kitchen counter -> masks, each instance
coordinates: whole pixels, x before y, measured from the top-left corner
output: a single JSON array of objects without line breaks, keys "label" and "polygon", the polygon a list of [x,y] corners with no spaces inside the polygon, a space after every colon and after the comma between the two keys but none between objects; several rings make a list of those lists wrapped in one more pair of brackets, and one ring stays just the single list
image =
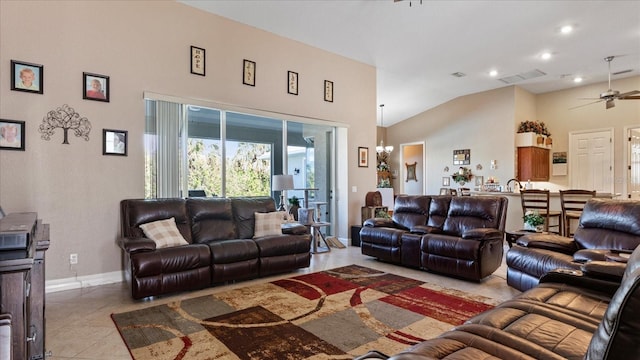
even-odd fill
[{"label": "kitchen counter", "polygon": [[[523,228],[523,213],[520,198],[520,192],[498,192],[476,191],[471,191],[471,196],[504,196],[508,198],[507,216],[505,230],[517,230]],[[550,210],[561,211],[560,197],[558,191],[550,191]],[[621,196],[621,194],[601,193],[596,193],[596,198],[616,198]],[[573,221],[572,225],[577,224],[577,221]]]},{"label": "kitchen counter", "polygon": [[[517,192],[499,192],[477,191],[471,191],[471,195],[480,196],[501,196],[516,197],[520,198],[520,192],[516,191]],[[607,193],[596,193],[596,198],[616,198],[622,195],[618,193],[616,194]],[[559,198],[559,191],[550,191],[550,197],[555,197]]]}]

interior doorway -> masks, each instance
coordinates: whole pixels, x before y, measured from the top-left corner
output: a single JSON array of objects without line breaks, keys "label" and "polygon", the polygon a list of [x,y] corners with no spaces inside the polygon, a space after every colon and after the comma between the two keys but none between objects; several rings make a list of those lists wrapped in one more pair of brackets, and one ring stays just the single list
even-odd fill
[{"label": "interior doorway", "polygon": [[425,176],[426,178],[425,165],[425,144],[422,142],[417,142],[415,143],[401,144],[400,148],[401,152],[400,167],[401,171],[398,181],[400,185],[399,189],[401,194],[414,195],[421,195],[426,194],[425,183],[426,185]]},{"label": "interior doorway", "polygon": [[570,172],[570,184],[571,188],[576,189],[595,190],[599,193],[614,193],[613,170],[613,129],[599,129],[599,130],[572,132],[569,135],[569,152],[568,157]]},{"label": "interior doorway", "polygon": [[627,176],[626,197],[630,199],[640,200],[640,127],[631,127],[626,130],[627,140],[626,162]]}]

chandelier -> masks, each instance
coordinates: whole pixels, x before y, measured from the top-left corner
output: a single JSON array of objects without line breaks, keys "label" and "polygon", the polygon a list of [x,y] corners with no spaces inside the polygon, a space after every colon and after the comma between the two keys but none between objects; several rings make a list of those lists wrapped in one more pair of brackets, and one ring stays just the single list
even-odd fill
[{"label": "chandelier", "polygon": [[[393,146],[384,146],[384,142],[381,138],[380,145],[376,147],[376,152],[380,154],[381,153],[387,153],[387,154],[392,152],[394,148]],[[380,104],[381,122],[381,126],[384,129],[383,120],[383,110],[384,104]],[[385,137],[383,134],[383,138]],[[387,131],[383,130],[384,131],[386,132]]]}]

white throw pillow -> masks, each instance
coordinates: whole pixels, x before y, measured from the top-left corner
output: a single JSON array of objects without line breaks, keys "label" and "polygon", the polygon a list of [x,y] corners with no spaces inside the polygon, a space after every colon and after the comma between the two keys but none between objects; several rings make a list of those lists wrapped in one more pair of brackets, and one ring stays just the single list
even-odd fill
[{"label": "white throw pillow", "polygon": [[156,248],[164,248],[184,245],[188,245],[188,243],[181,234],[178,229],[174,218],[173,218],[153,222],[140,225],[140,226],[147,238],[153,240],[156,244]]},{"label": "white throw pillow", "polygon": [[286,213],[284,212],[279,212],[261,213],[255,212],[254,238],[272,235],[281,235],[282,233],[281,225],[282,225],[285,219]]}]

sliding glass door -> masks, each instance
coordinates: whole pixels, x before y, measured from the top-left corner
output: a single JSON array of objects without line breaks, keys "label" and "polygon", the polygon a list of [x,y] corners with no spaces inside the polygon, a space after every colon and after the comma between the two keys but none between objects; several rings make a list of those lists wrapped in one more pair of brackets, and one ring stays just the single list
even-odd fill
[{"label": "sliding glass door", "polygon": [[291,174],[294,178],[294,190],[287,191],[287,198],[295,196],[302,200],[299,205],[317,210],[316,219],[330,223],[334,212],[332,185],[334,173],[333,154],[335,139],[335,126],[311,124],[208,107],[151,100],[147,100],[147,111],[145,137],[145,194],[146,198],[165,197],[209,196],[231,197],[250,196],[271,196],[278,202],[280,194],[272,191],[271,180],[274,174]]}]

